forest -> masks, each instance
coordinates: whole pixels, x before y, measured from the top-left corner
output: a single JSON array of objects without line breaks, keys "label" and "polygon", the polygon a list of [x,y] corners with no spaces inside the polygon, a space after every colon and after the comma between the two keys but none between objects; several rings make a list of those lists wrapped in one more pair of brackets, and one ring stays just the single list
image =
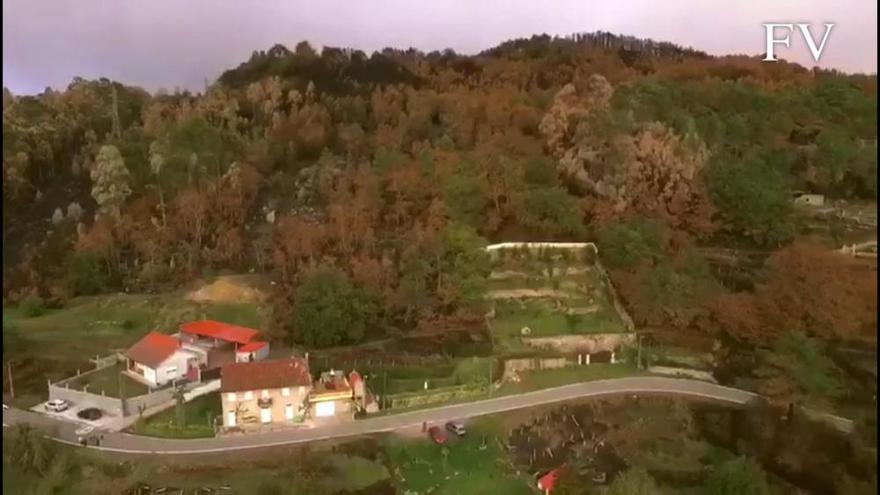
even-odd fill
[{"label": "forest", "polygon": [[[875,201],[877,178],[876,75],[851,75],[740,56],[717,57],[665,43],[596,33],[512,40],[477,55],[390,49],[372,53],[329,46],[318,52],[306,42],[259,51],[198,93],[182,90],[149,92],[118,81],[74,79],[64,92],[48,89],[38,95],[3,94],[3,305],[61,307],[73,297],[117,292],[162,293],[215,273],[261,273],[273,280],[270,335],[285,342],[317,347],[351,344],[412,330],[420,322],[481,315],[487,264],[477,248],[491,242],[522,240],[594,241],[637,325],[684,339],[721,339],[731,345],[807,348],[817,339],[864,342],[876,339],[876,273],[800,232],[800,220],[791,200],[796,190],[822,194],[831,200]],[[766,262],[748,274],[746,284],[731,284],[718,275],[702,252],[707,247],[751,249],[766,253]]]}]

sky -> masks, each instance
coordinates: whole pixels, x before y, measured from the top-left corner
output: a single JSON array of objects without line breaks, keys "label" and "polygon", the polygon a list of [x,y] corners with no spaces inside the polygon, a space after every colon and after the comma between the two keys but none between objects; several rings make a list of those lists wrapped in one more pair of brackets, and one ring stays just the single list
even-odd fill
[{"label": "sky", "polygon": [[[248,59],[254,50],[266,50],[278,42],[291,48],[303,39],[319,49],[325,45],[360,49],[369,52],[390,46],[428,51],[452,48],[458,53],[473,54],[509,39],[537,34],[563,35],[600,30],[689,46],[713,54],[764,54],[766,44],[763,22],[812,23],[814,37],[820,41],[823,23],[835,23],[818,66],[846,71],[877,73],[877,0],[664,0],[378,0],[109,0],[3,0],[3,85],[16,94],[36,94],[48,86],[62,90],[76,75],[88,79],[105,77],[150,90],[184,88],[198,91],[222,73]],[[790,49],[777,45],[777,56],[810,67],[815,65],[804,40],[797,32],[792,35]]]}]

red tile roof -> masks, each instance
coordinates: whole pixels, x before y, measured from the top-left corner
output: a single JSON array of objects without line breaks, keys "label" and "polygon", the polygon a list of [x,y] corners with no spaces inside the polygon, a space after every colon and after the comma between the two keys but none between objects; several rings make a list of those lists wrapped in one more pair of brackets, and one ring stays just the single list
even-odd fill
[{"label": "red tile roof", "polygon": [[232,363],[221,368],[221,391],[235,392],[240,391],[250,391],[262,389],[272,389],[296,386],[308,386],[312,384],[307,361],[301,358],[288,358],[284,359],[249,362]]},{"label": "red tile roof", "polygon": [[151,331],[125,352],[125,356],[132,360],[152,368],[155,368],[174,353],[176,349],[180,347],[180,341],[171,336],[154,331]]},{"label": "red tile roof", "polygon": [[221,340],[241,344],[247,344],[260,333],[253,329],[210,320],[203,320],[186,323],[180,326],[182,332]]},{"label": "red tile roof", "polygon": [[266,344],[266,342],[255,341],[246,344],[238,348],[236,352],[241,353],[248,353],[255,352],[263,348]]}]

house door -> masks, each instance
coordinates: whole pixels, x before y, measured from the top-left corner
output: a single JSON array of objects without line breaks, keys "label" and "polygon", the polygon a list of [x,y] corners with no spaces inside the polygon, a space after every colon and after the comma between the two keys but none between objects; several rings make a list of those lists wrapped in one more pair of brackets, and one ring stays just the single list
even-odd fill
[{"label": "house door", "polygon": [[262,423],[267,423],[271,422],[271,408],[263,408],[261,409],[260,410],[260,419]]},{"label": "house door", "polygon": [[294,418],[294,409],[292,404],[287,404],[285,407],[285,418],[288,420],[293,420]]},{"label": "house door", "polygon": [[186,376],[187,380],[192,381],[199,381],[199,370],[197,362],[194,358],[187,361],[187,369]]},{"label": "house door", "polygon": [[228,411],[227,416],[227,426],[230,427],[234,427],[236,424],[236,416],[235,411]]}]

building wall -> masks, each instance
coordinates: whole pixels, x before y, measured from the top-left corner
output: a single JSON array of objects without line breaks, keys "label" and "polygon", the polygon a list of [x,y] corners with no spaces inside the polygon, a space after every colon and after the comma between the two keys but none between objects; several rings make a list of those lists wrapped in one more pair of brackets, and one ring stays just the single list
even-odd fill
[{"label": "building wall", "polygon": [[331,416],[327,416],[324,418],[334,418],[351,419],[352,412],[354,411],[353,403],[351,398],[346,398],[342,399],[339,399],[323,401],[311,402],[310,406],[312,419],[319,420],[323,418],[317,416],[316,411],[317,405],[321,403],[332,402],[334,403],[334,414]]},{"label": "building wall", "polygon": [[156,369],[156,378],[155,383],[160,386],[172,381],[180,379],[184,377],[186,373],[189,359],[199,357],[191,353],[183,351],[175,351],[175,353],[160,364]]},{"label": "building wall", "polygon": [[124,399],[124,416],[136,415],[145,410],[174,401],[174,388],[167,388],[149,393]]},{"label": "building wall", "polygon": [[[259,401],[263,394],[263,389],[251,390],[248,398],[248,391],[228,392],[222,392],[221,397],[223,420],[224,427],[237,426],[257,426],[261,424]],[[299,407],[307,405],[306,398],[311,388],[310,386],[291,386],[289,390],[289,396],[284,396],[283,388],[273,389],[267,389],[268,397],[272,399],[271,412],[271,423],[275,424],[294,423],[294,421],[286,419],[285,408],[288,403],[294,407],[294,415],[302,416],[303,412]],[[235,426],[229,423],[229,412],[238,410]],[[250,423],[244,421],[247,416],[254,417]]]}]

